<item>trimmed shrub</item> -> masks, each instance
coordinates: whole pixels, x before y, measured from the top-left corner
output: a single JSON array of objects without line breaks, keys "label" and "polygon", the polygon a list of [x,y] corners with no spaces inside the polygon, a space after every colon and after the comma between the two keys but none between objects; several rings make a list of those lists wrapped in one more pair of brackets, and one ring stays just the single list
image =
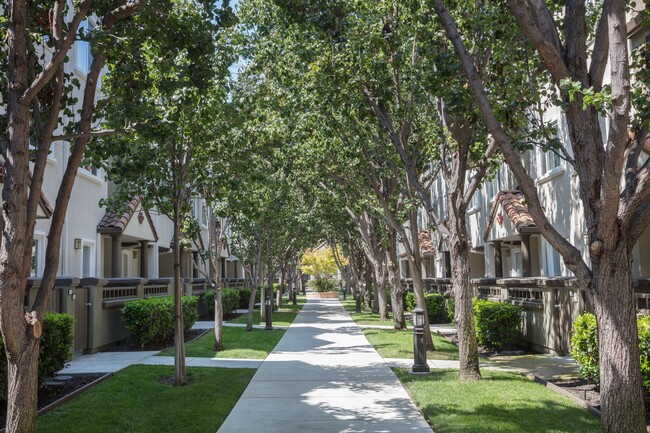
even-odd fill
[{"label": "trimmed shrub", "polygon": [[[65,367],[66,362],[70,359],[74,340],[73,335],[74,318],[68,314],[45,312],[43,320],[43,331],[40,344],[38,374],[39,385]],[[6,400],[7,394],[7,364],[3,341],[0,338],[0,399]]]},{"label": "trimmed shrub", "polygon": [[[162,343],[172,340],[174,329],[174,304],[173,297],[154,297],[152,298],[140,299],[127,302],[121,311],[124,324],[131,334],[142,346],[151,343]],[[198,298],[194,296],[182,296],[182,302],[184,329],[189,330],[198,318]]]},{"label": "trimmed shrub", "polygon": [[64,368],[67,360],[69,360],[74,341],[73,334],[74,319],[71,315],[60,313],[45,312],[44,316],[43,325],[43,333],[41,337],[39,356],[39,381],[41,384],[44,380],[53,376],[59,371]]},{"label": "trimmed shrub", "polygon": [[475,299],[473,305],[478,343],[487,348],[497,350],[504,350],[511,349],[517,340],[521,338],[521,308],[514,305],[479,299]]},{"label": "trimmed shrub", "polygon": [[[448,314],[446,307],[447,303],[444,295],[437,293],[425,293],[424,295],[430,324],[449,323]],[[407,292],[404,297],[405,311],[412,311],[416,306],[415,294],[412,292]]]},{"label": "trimmed shrub", "polygon": [[572,327],[571,336],[571,354],[578,364],[581,375],[586,379],[594,383],[599,386],[599,361],[598,342],[596,318],[593,314],[585,313],[577,317]]},{"label": "trimmed shrub", "polygon": [[[240,301],[240,292],[238,289],[226,288],[222,288],[221,290],[223,309],[223,314],[229,314],[239,307]],[[209,289],[204,296],[204,303],[209,314],[213,317],[215,313],[215,289]]]},{"label": "trimmed shrub", "polygon": [[[182,296],[182,302],[183,318],[184,330],[186,331],[190,330],[199,317],[198,306],[198,296]],[[171,306],[173,312],[173,297],[167,298]],[[173,323],[172,325],[172,335],[173,333]]]},{"label": "trimmed shrub", "polygon": [[[572,327],[571,342],[571,354],[578,364],[581,375],[598,386],[600,383],[598,340],[596,319],[594,315],[589,313],[584,313],[577,318]],[[650,316],[639,316],[637,320],[642,385],[646,406],[650,406]]]},{"label": "trimmed shrub", "polygon": [[248,306],[251,294],[251,289],[247,288],[239,288],[241,289],[236,289],[240,291],[239,297],[240,295],[239,302],[239,308],[244,309],[248,309]]},{"label": "trimmed shrub", "polygon": [[329,279],[315,279],[311,281],[311,286],[315,292],[334,292],[339,291],[335,280]]},{"label": "trimmed shrub", "polygon": [[450,323],[455,323],[455,298],[451,297],[450,297],[446,299],[447,317]]}]

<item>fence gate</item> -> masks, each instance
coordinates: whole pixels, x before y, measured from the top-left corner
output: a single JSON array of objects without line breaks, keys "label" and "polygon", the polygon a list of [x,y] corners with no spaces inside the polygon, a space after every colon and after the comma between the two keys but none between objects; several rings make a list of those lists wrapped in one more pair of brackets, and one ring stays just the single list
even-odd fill
[{"label": "fence gate", "polygon": [[572,321],[572,300],[568,290],[564,290],[554,289],[553,292],[553,315],[555,339],[555,351],[560,355],[564,355],[568,354],[570,345],[570,336]]},{"label": "fence gate", "polygon": [[88,348],[88,328],[89,306],[89,289],[84,287],[85,288],[77,288],[75,292],[76,293],[75,310],[75,334],[74,351],[79,352]]}]

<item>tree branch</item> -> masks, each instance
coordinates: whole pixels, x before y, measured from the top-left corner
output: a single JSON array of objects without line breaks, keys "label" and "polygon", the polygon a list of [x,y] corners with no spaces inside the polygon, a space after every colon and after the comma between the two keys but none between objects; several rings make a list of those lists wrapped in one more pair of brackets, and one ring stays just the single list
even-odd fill
[{"label": "tree branch", "polygon": [[91,131],[84,133],[79,133],[53,136],[51,141],[68,141],[75,140],[81,138],[83,139],[90,138],[108,136],[120,133],[131,133],[135,131],[134,129],[130,128],[122,128],[118,129],[95,131]]},{"label": "tree branch", "polygon": [[[443,0],[433,0],[434,7],[441,20],[448,38],[452,43],[462,66],[473,96],[483,116],[486,126],[501,149],[506,160],[528,202],[530,213],[537,226],[548,241],[563,257],[567,265],[586,289],[591,286],[591,271],[582,258],[580,251],[565,239],[553,226],[549,221],[540,202],[535,183],[526,171],[507,134],[498,120],[486,95],[483,84],[474,68],[472,59],[459,34],[455,24],[446,8]],[[518,0],[509,0],[513,2]]]},{"label": "tree branch", "polygon": [[[563,78],[570,77],[570,72],[565,63],[565,53],[560,41],[557,29],[551,15],[544,1],[536,0],[530,0],[531,3],[527,3],[526,0],[508,0],[509,5],[520,26],[528,39],[538,51],[544,60],[556,82],[560,82]],[[532,12],[528,7],[534,6]]]}]

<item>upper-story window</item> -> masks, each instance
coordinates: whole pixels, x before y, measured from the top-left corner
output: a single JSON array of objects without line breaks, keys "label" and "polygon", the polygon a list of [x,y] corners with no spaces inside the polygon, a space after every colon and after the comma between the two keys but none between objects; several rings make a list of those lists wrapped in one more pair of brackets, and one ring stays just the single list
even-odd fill
[{"label": "upper-story window", "polygon": [[207,226],[207,210],[204,201],[200,198],[194,198],[192,201],[191,216],[197,220],[203,227]]},{"label": "upper-story window", "polygon": [[[83,40],[78,40],[76,43],[76,66],[78,70],[84,74],[87,74],[93,61],[93,57],[90,42]],[[80,23],[79,31],[80,37],[86,39],[88,34],[95,29],[96,25],[92,20],[88,19]]]}]

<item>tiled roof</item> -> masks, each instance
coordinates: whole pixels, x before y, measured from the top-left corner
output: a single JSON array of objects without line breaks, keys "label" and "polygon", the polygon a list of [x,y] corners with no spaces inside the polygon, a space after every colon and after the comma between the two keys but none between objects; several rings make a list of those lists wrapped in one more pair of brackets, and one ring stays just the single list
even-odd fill
[{"label": "tiled roof", "polygon": [[[126,203],[126,210],[121,214],[110,211],[106,212],[106,213],[98,225],[97,230],[98,233],[107,234],[119,234],[123,233],[142,201],[143,196],[137,196]],[[151,227],[153,234],[156,239],[158,238],[153,222],[149,214],[146,210],[141,210],[141,211]]]},{"label": "tiled roof", "polygon": [[423,230],[419,232],[418,236],[421,254],[424,256],[432,256],[435,252],[433,244],[431,240],[429,230]]},{"label": "tiled roof", "polygon": [[535,224],[528,210],[524,195],[519,191],[502,191],[498,194],[497,198],[503,209],[515,227],[520,232],[525,227],[535,227]]},{"label": "tiled roof", "polygon": [[525,231],[536,231],[536,226],[529,212],[523,193],[517,190],[511,191],[501,191],[497,194],[487,225],[484,235],[484,239],[487,240],[492,226],[497,216],[497,210],[500,207],[512,223],[518,233]]}]

